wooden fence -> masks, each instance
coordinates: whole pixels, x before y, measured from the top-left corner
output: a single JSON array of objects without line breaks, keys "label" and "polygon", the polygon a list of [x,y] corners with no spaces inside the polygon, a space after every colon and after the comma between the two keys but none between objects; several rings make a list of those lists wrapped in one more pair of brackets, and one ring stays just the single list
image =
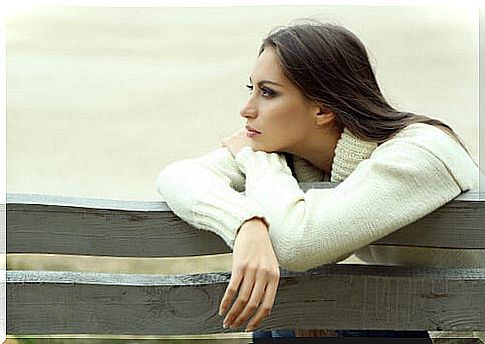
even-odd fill
[{"label": "wooden fence", "polygon": [[[55,271],[8,271],[7,276],[7,335],[44,334],[96,334],[159,335],[208,334],[241,331],[221,328],[222,318],[216,313],[230,278],[230,272],[183,275],[150,275]],[[281,279],[271,316],[264,320],[258,331],[295,328],[457,331],[485,331],[485,266],[467,269],[349,264],[329,264],[303,272],[281,271]],[[128,257],[175,257],[230,253],[229,249],[220,237],[208,231],[198,230],[177,217],[163,201],[139,202],[33,194],[7,194],[7,253],[44,253]],[[373,245],[398,245],[463,249],[485,249],[485,197],[476,190],[464,193],[432,213],[378,241]],[[300,183],[301,189],[335,187],[335,183]]]}]

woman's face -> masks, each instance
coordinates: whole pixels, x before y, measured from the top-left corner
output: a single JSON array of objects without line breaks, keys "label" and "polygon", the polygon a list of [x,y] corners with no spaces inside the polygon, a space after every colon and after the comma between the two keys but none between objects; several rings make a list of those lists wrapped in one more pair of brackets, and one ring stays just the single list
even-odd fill
[{"label": "woman's face", "polygon": [[268,46],[258,58],[250,77],[250,85],[252,89],[249,98],[240,110],[240,115],[246,119],[246,124],[262,134],[251,137],[253,150],[262,150],[268,152],[294,152],[305,145],[305,141],[314,127],[315,120],[314,114],[318,112],[318,107],[305,100],[300,91],[284,75],[279,65],[279,61],[274,48]]}]

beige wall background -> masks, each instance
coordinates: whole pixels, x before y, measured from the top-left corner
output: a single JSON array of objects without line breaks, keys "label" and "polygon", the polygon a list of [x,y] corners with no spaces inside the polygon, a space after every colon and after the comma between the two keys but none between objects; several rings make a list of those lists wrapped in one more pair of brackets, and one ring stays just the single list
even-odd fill
[{"label": "beige wall background", "polygon": [[309,17],[344,25],[357,34],[368,48],[383,92],[392,104],[401,109],[421,113],[444,120],[461,135],[478,162],[478,30],[476,13],[465,8],[435,7],[323,6],[293,6],[170,8],[38,7],[7,19],[7,192],[42,193],[131,200],[160,200],[154,184],[159,171],[171,161],[199,156],[219,147],[221,140],[244,125],[237,112],[248,95],[244,86],[255,61],[261,40],[275,26],[287,24],[298,18]]}]

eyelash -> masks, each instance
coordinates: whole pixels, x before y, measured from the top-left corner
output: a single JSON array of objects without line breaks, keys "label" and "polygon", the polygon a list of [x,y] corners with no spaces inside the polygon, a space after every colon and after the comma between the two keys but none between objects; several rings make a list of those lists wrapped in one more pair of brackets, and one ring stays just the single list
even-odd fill
[{"label": "eyelash", "polygon": [[[267,88],[263,87],[261,89],[262,91],[267,92],[268,95],[265,97],[269,97],[275,95],[275,94],[276,93],[271,90]],[[246,86],[250,91],[251,93],[253,90],[253,86],[251,85],[246,85]]]}]

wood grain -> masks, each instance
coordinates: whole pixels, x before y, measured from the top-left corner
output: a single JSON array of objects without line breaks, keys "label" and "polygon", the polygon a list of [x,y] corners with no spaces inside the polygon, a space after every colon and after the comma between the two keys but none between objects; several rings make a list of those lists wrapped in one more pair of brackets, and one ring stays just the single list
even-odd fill
[{"label": "wood grain", "polygon": [[[174,257],[229,253],[230,249],[220,237],[211,232],[195,228],[177,217],[163,201],[143,202],[123,201],[50,195],[22,194],[7,194],[7,253],[46,253],[130,257]],[[423,247],[477,249],[485,249],[485,233],[484,229],[485,215],[485,195],[470,191],[460,195],[442,207],[413,223],[373,243],[373,245],[399,245]],[[301,189],[335,187],[336,183],[321,182],[323,183],[300,183]]]},{"label": "wood grain", "polygon": [[[7,334],[43,334],[66,333],[167,335],[220,333],[245,330],[244,328],[233,330],[222,328],[222,318],[217,315],[218,307],[230,278],[230,273],[214,273],[190,275],[171,275],[167,276],[33,271],[7,271]],[[481,269],[446,269],[397,266],[337,265],[324,266],[302,273],[283,270],[278,292],[271,316],[264,321],[258,331],[290,328],[309,329],[339,329],[343,328],[360,329],[460,331],[485,331],[485,271]]]}]

